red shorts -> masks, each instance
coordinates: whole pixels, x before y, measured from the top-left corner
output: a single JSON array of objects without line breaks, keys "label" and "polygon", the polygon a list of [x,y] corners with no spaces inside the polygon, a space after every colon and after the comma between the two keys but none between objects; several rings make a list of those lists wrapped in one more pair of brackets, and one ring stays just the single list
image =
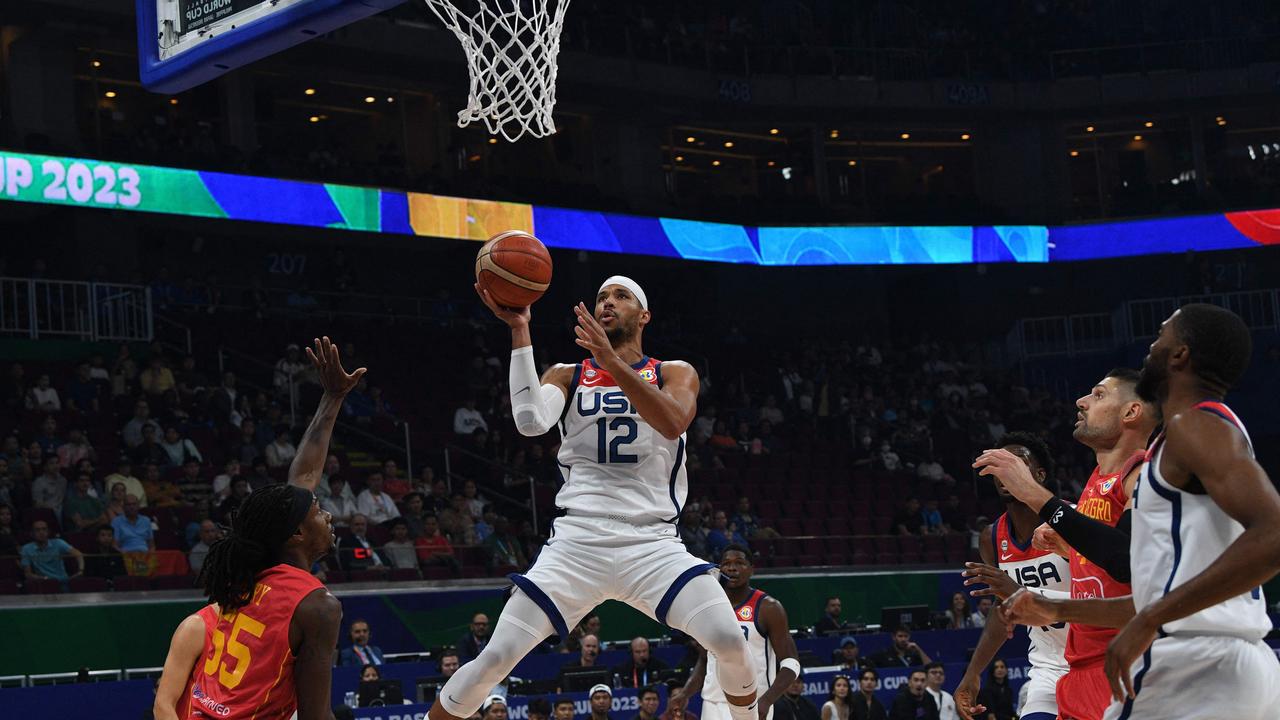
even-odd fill
[{"label": "red shorts", "polygon": [[1059,720],[1102,720],[1105,711],[1112,701],[1109,684],[1105,675],[1103,663],[1098,662],[1084,667],[1073,667],[1058,682],[1056,692]]}]

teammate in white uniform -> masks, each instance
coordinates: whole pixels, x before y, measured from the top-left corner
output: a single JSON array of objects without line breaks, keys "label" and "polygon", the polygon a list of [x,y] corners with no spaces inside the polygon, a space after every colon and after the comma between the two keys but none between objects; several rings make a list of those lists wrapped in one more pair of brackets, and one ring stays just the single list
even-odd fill
[{"label": "teammate in white uniform", "polygon": [[[758,688],[764,688],[759,701],[760,716],[766,720],[772,717],[773,703],[781,697],[800,674],[800,667],[796,645],[790,633],[786,611],[779,601],[750,586],[754,568],[749,549],[731,543],[723,550],[720,568],[724,591],[734,609],[737,619],[755,662]],[[702,703],[701,720],[729,720],[730,715],[724,692],[718,680],[718,661],[714,655],[703,652],[684,686],[673,693],[672,703],[688,697],[701,688]]]},{"label": "teammate in white uniform", "polygon": [[[1032,535],[1040,522],[1036,512],[1009,493],[999,478],[995,478],[996,491],[1008,510],[991,525],[991,532],[980,536],[979,549],[983,564],[968,563],[966,585],[984,584],[989,587],[972,592],[977,596],[993,596],[1003,600],[1022,586],[1048,597],[1066,598],[1070,596],[1070,567],[1067,560],[1054,552],[1033,548]],[[1019,710],[1020,720],[1055,720],[1058,716],[1056,693],[1057,682],[1068,670],[1065,654],[1067,628],[1065,622],[1052,625],[1028,627],[1030,643],[1028,658],[1032,666],[1027,684],[1027,698]],[[986,712],[985,708],[976,704],[981,676],[1009,635],[998,613],[991,613],[964,675],[955,692],[957,712],[966,718]],[[996,444],[1022,460],[1037,483],[1044,485],[1053,468],[1052,454],[1044,441],[1031,433],[1013,432],[1002,437]]]},{"label": "teammate in white uniform", "polygon": [[1105,713],[1107,720],[1208,719],[1259,720],[1275,718],[1280,704],[1280,661],[1261,640],[1270,629],[1261,586],[1280,570],[1280,496],[1254,457],[1244,426],[1220,400],[1242,376],[1248,364],[1252,345],[1248,327],[1232,312],[1213,305],[1193,304],[1182,307],[1163,323],[1144,365],[1138,392],[1159,402],[1166,428],[1151,446],[1133,502],[1130,558],[1133,596],[1120,598],[1048,601],[1016,594],[1002,610],[1018,621],[1068,620],[1123,627],[1107,649],[1105,669],[1115,700]]},{"label": "teammate in white uniform", "polygon": [[662,623],[686,633],[717,656],[719,683],[733,690],[725,696],[732,720],[756,720],[756,672],[749,648],[726,596],[710,573],[715,567],[687,553],[675,526],[687,494],[684,434],[695,416],[699,377],[689,363],[656,361],[642,353],[641,334],[651,318],[643,289],[630,278],[614,275],[600,286],[593,314],[582,303],[575,307],[577,343],[593,356],[577,365],[555,365],[539,380],[533,360],[529,308],[504,308],[477,286],[486,305],[512,329],[510,380],[512,412],[517,429],[525,436],[538,437],[558,425],[563,439],[558,459],[564,482],[555,502],[567,514],[555,521],[550,539],[527,574],[510,576],[516,587],[482,653],[448,680],[430,714],[430,720],[459,720],[473,715],[490,689],[506,678],[515,664],[552,633],[564,638],[593,607],[608,599],[620,600]]}]

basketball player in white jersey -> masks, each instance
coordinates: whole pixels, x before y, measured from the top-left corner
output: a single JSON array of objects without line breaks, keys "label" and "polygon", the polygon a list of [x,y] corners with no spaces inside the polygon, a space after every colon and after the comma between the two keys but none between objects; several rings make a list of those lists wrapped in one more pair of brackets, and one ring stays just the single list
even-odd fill
[{"label": "basketball player in white jersey", "polygon": [[[980,535],[979,550],[983,564],[967,563],[965,585],[984,584],[988,587],[972,592],[976,596],[993,596],[1002,601],[1022,587],[1049,597],[1064,598],[1070,597],[1070,565],[1067,559],[1051,551],[1032,547],[1032,536],[1041,521],[1036,512],[1013,496],[997,476],[995,480],[996,491],[1008,509],[991,525],[991,532]],[[1069,670],[1065,655],[1067,629],[1065,623],[1027,628],[1030,642],[1028,657],[1031,664],[1026,700],[1019,710],[1019,720],[1055,720],[1058,716],[1056,689],[1058,681]],[[964,675],[955,692],[957,712],[967,720],[986,712],[986,708],[976,703],[981,675],[1010,635],[998,613],[991,613]],[[1021,459],[1037,483],[1044,485],[1052,472],[1053,462],[1051,452],[1043,440],[1031,433],[1012,432],[999,439],[997,445]]]},{"label": "basketball player in white jersey", "polygon": [[[737,620],[750,648],[757,672],[757,688],[763,688],[758,705],[759,719],[771,719],[773,703],[783,695],[801,672],[796,645],[790,633],[786,611],[779,601],[749,585],[754,569],[750,551],[739,544],[730,544],[723,550],[719,567],[724,591],[735,612]],[[703,702],[701,716],[703,720],[729,720],[730,716],[724,692],[718,681],[718,661],[714,655],[702,653],[685,685],[672,694],[672,703],[688,697],[700,689]]]},{"label": "basketball player in white jersey", "polygon": [[1256,460],[1246,430],[1231,410],[1220,401],[1247,369],[1252,345],[1248,329],[1236,314],[1214,305],[1194,304],[1183,306],[1164,322],[1145,362],[1138,390],[1146,397],[1156,400],[1167,423],[1150,447],[1132,507],[1131,597],[1051,601],[1018,592],[1005,603],[1006,619],[1036,623],[1048,620],[1084,621],[1123,628],[1107,648],[1105,670],[1115,700],[1105,713],[1107,720],[1205,719],[1262,720],[1275,717],[1280,704],[1280,663],[1261,639],[1271,630],[1261,586],[1280,569],[1280,496]]},{"label": "basketball player in white jersey", "polygon": [[534,363],[529,308],[504,308],[477,286],[486,305],[512,329],[510,385],[513,420],[521,435],[537,437],[558,426],[562,437],[558,460],[564,482],[555,501],[567,513],[555,521],[550,539],[527,574],[510,576],[516,587],[483,651],[447,681],[430,713],[430,720],[459,720],[472,716],[492,687],[505,679],[514,665],[551,634],[563,638],[597,605],[608,599],[620,600],[662,623],[686,633],[718,657],[718,675],[732,720],[756,720],[756,672],[748,645],[727,598],[712,574],[716,567],[687,553],[675,527],[686,498],[685,433],[695,415],[699,381],[695,371],[687,362],[660,362],[643,353],[641,337],[651,317],[646,295],[636,281],[616,275],[600,285],[593,314],[581,303],[575,308],[577,341],[592,357],[576,365],[555,365],[539,379]]}]

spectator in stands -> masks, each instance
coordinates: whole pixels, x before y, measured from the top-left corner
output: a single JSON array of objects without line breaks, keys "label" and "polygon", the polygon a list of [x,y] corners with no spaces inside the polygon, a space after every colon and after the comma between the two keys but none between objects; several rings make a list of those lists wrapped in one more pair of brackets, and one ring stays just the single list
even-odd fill
[{"label": "spectator in stands", "polygon": [[409,479],[400,476],[398,465],[394,459],[388,459],[383,462],[383,491],[392,497],[394,501],[398,503],[413,490],[412,484]]},{"label": "spectator in stands", "polygon": [[342,568],[348,570],[372,570],[383,572],[389,570],[389,564],[380,551],[374,547],[367,537],[369,521],[365,515],[359,513],[352,517],[350,524],[350,534],[340,539],[338,546],[338,555]]},{"label": "spectator in stands", "polygon": [[[425,496],[431,494],[437,481],[435,477],[434,470],[430,465],[425,465],[421,468],[419,477],[414,481],[413,486],[414,491],[421,492]],[[447,493],[444,497],[447,505]],[[438,510],[431,510],[435,512]]]},{"label": "spectator in stands", "polygon": [[401,516],[408,524],[410,538],[422,537],[424,521],[428,514],[425,510],[425,499],[422,493],[414,491],[404,497],[402,505]]},{"label": "spectator in stands", "polygon": [[52,510],[57,517],[61,518],[68,483],[66,479],[61,473],[61,466],[58,457],[54,454],[48,454],[43,461],[43,472],[32,481],[31,494],[34,507]]},{"label": "spectator in stands", "polygon": [[932,696],[926,692],[926,673],[922,670],[913,670],[910,674],[907,684],[901,687],[894,700],[890,713],[890,720],[939,720],[939,712]]},{"label": "spectator in stands", "polygon": [[221,538],[221,530],[212,520],[206,519],[199,524],[199,542],[192,547],[188,555],[188,561],[192,571],[198,574],[203,566],[204,561],[212,544]]},{"label": "spectator in stands", "polygon": [[278,397],[288,397],[290,390],[290,386],[296,384],[300,379],[299,375],[308,369],[308,365],[301,356],[298,344],[290,343],[286,347],[284,356],[275,363],[273,377],[273,385]]},{"label": "spectator in stands", "polygon": [[475,533],[474,524],[466,504],[466,498],[460,493],[453,493],[450,507],[438,515],[442,530],[448,535],[453,545],[475,545],[477,541]]},{"label": "spectator in stands", "polygon": [[538,697],[529,701],[527,713],[528,720],[550,720],[551,710],[549,702],[544,698]]},{"label": "spectator in stands", "polygon": [[403,518],[396,518],[389,523],[391,538],[384,543],[382,551],[392,568],[405,569],[418,569],[418,562],[414,542],[410,537],[408,525]]},{"label": "spectator in stands", "polygon": [[977,703],[985,707],[987,720],[1013,720],[1017,717],[1014,709],[1015,705],[1015,696],[1008,679],[1008,670],[1006,662],[1002,659],[996,659],[991,666],[987,679],[979,693]]},{"label": "spectator in stands", "polygon": [[967,595],[963,592],[955,592],[951,597],[950,606],[946,611],[947,629],[962,629],[974,627]]},{"label": "spectator in stands", "polygon": [[132,496],[127,496],[124,505],[124,515],[116,517],[111,524],[114,534],[117,548],[123,553],[136,552],[147,552],[155,550],[154,533],[150,518],[138,512],[140,507],[138,499]]},{"label": "spectator in stands", "polygon": [[600,652],[598,636],[592,634],[584,634],[580,641],[580,655],[578,661],[563,665],[557,679],[557,692],[564,692],[566,687],[565,677],[566,673],[576,670],[595,667]]},{"label": "spectator in stands", "polygon": [[159,465],[155,463],[148,463],[145,467],[143,482],[144,489],[150,501],[150,505],[154,507],[170,507],[184,504],[182,492],[178,485],[162,476]]},{"label": "spectator in stands", "polygon": [[878,673],[873,669],[869,668],[859,671],[859,691],[851,696],[850,720],[888,720],[888,713],[875,694],[876,686],[879,680]]},{"label": "spectator in stands", "polygon": [[856,639],[852,636],[845,636],[840,641],[840,645],[836,652],[838,664],[845,670],[855,673],[859,670],[875,666],[871,661],[860,656],[860,649]]},{"label": "spectator in stands", "polygon": [[32,541],[22,546],[20,553],[20,563],[28,580],[53,579],[65,583],[69,579],[63,560],[68,555],[74,557],[78,564],[78,571],[70,577],[78,577],[84,573],[85,561],[83,554],[60,538],[50,538],[50,529],[48,523],[42,520],[37,520],[32,523],[31,530]]},{"label": "spectator in stands", "polygon": [[352,643],[351,647],[342,649],[339,654],[338,666],[362,666],[371,665],[378,666],[384,663],[384,654],[380,648],[371,644],[371,629],[369,624],[366,620],[358,618],[352,621],[349,630],[349,637]]},{"label": "spectator in stands", "polygon": [[143,466],[150,464],[155,464],[163,468],[169,467],[169,456],[159,444],[159,428],[149,423],[142,428],[142,442],[132,449],[132,455],[135,464]]},{"label": "spectator in stands", "polygon": [[0,557],[9,558],[18,554],[17,535],[14,524],[14,509],[9,503],[0,503]]},{"label": "spectator in stands", "polygon": [[446,650],[440,655],[438,667],[440,675],[446,678],[452,677],[457,671],[461,665],[459,655],[455,650]]},{"label": "spectator in stands", "polygon": [[68,441],[57,448],[56,453],[63,468],[71,468],[77,465],[83,460],[88,460],[96,462],[97,458],[96,452],[85,436],[84,430],[78,427],[74,427],[69,430]]},{"label": "spectator in stands", "polygon": [[488,697],[485,701],[481,708],[481,720],[508,720],[508,710],[505,696],[495,694]]},{"label": "spectator in stands", "polygon": [[477,542],[484,544],[493,533],[497,518],[497,514],[491,505],[486,505],[484,511],[480,519],[475,521],[474,526]]},{"label": "spectator in stands", "polygon": [[63,408],[57,390],[50,385],[50,379],[48,374],[41,374],[38,378],[36,385],[30,388],[25,399],[25,405],[28,410],[38,410],[46,412],[59,412]]},{"label": "spectator in stands", "polygon": [[64,501],[63,506],[64,510],[63,525],[67,530],[76,532],[88,530],[109,522],[106,511],[106,505],[93,490],[91,474],[80,473]]},{"label": "spectator in stands", "polygon": [[892,645],[879,653],[872,656],[871,660],[877,668],[898,667],[917,667],[933,661],[916,643],[912,642],[910,630],[904,626],[900,626],[894,630]]},{"label": "spectator in stands", "polygon": [[98,577],[109,580],[127,573],[122,556],[116,546],[113,528],[109,526],[103,526],[98,528],[96,535],[96,545],[92,554],[86,555],[86,566],[85,575],[92,577]]},{"label": "spectator in stands", "polygon": [[357,507],[360,513],[366,516],[371,523],[381,524],[400,516],[400,512],[393,499],[383,491],[383,475],[376,471],[370,473],[366,478],[366,489],[360,493],[357,499]]},{"label": "spectator in stands", "polygon": [[607,685],[603,684],[599,684],[592,687],[589,694],[590,714],[589,720],[609,720],[612,703],[612,689]]},{"label": "spectator in stands", "polygon": [[[581,638],[587,635],[593,635],[598,638],[601,634],[601,623],[598,613],[592,611],[570,631],[569,636],[562,644],[560,651],[568,653],[579,652],[581,648]],[[697,655],[695,650],[692,658],[696,663]],[[692,667],[692,662],[687,666]]]},{"label": "spectator in stands", "polygon": [[967,518],[961,509],[959,496],[954,493],[949,493],[946,498],[945,502],[940,510],[944,526],[944,531],[950,533],[962,533],[967,532]]},{"label": "spectator in stands", "polygon": [[945,670],[943,664],[939,662],[933,662],[926,665],[924,669],[926,674],[926,691],[932,698],[938,710],[940,720],[958,720],[958,716],[954,697],[942,687],[945,682]]},{"label": "spectator in stands", "polygon": [[376,665],[368,664],[361,669],[361,682],[363,683],[380,681],[381,677],[380,672]]},{"label": "spectator in stands", "polygon": [[843,675],[836,675],[831,682],[831,687],[828,701],[821,707],[821,720],[849,720],[851,704],[851,691],[849,678]]},{"label": "spectator in stands", "polygon": [[476,408],[476,397],[468,397],[465,401],[463,406],[458,408],[455,412],[453,420],[453,432],[460,437],[471,437],[476,429],[488,431],[488,426],[484,417]]},{"label": "spectator in stands", "polygon": [[553,703],[553,711],[552,720],[575,720],[575,705],[573,700],[565,697],[557,697]]},{"label": "spectator in stands", "polygon": [[656,720],[660,702],[659,693],[652,687],[643,687],[639,694],[639,710],[632,720]]},{"label": "spectator in stands", "polygon": [[[424,498],[424,508],[427,512],[438,515],[450,508],[451,502],[446,483],[442,480],[435,480],[429,485],[430,494]],[[428,468],[424,468],[424,473]]]},{"label": "spectator in stands", "polygon": [[163,356],[158,353],[153,353],[148,359],[148,367],[139,374],[139,384],[150,401],[162,403],[166,400],[166,397],[175,391],[176,383],[173,373],[169,368],[165,366]]},{"label": "spectator in stands", "polygon": [[297,450],[291,439],[291,433],[288,425],[282,423],[274,427],[275,440],[265,448],[264,452],[268,468],[286,468],[297,454]]},{"label": "spectator in stands", "polygon": [[925,501],[924,506],[921,511],[921,527],[924,535],[939,535],[946,534],[946,528],[943,522],[942,516],[938,508],[938,502],[936,498],[930,498]]},{"label": "spectator in stands", "polygon": [[467,509],[473,521],[478,521],[483,518],[484,511],[489,502],[483,495],[479,493],[478,486],[474,480],[469,479],[464,482],[462,492],[466,500]]},{"label": "spectator in stands", "polygon": [[414,544],[419,562],[423,567],[437,564],[456,565],[453,549],[447,537],[441,532],[438,520],[435,515],[426,515],[423,521],[423,530],[419,537],[415,540]]},{"label": "spectator in stands", "polygon": [[[239,477],[241,473],[241,465],[238,458],[232,457],[225,461],[223,472],[214,477],[211,487],[211,501],[215,507],[230,495],[230,488],[233,478]],[[322,481],[319,486],[327,486],[326,482]]]},{"label": "spectator in stands", "polygon": [[848,627],[848,622],[841,618],[842,604],[840,597],[832,596],[826,599],[823,616],[815,625],[815,632],[820,635],[829,635],[844,632]]},{"label": "spectator in stands", "polygon": [[[276,440],[279,425],[288,425],[284,418],[283,411],[279,403],[274,400],[261,409],[264,411],[260,413],[255,410],[252,420],[254,426],[253,443],[260,449],[264,450]],[[265,395],[259,394],[254,399],[265,399]]]},{"label": "spectator in stands", "polygon": [[737,501],[736,511],[730,521],[743,536],[749,538],[757,538],[774,539],[780,537],[779,533],[771,527],[761,526],[759,517],[751,510],[750,499],[746,496],[740,496]]},{"label": "spectator in stands", "polygon": [[[774,720],[821,720],[819,710],[804,695],[805,686],[802,676],[797,676],[789,686],[786,691],[773,705]],[[677,716],[673,716],[670,711],[671,702],[669,706],[668,713],[664,713],[660,720],[682,720]]]},{"label": "spectator in stands", "polygon": [[237,381],[235,374],[229,371],[223,374],[221,384],[210,396],[209,404],[210,418],[220,425],[226,425],[239,426],[241,420],[234,417],[240,394],[236,387]]},{"label": "spectator in stands", "polygon": [[711,556],[708,544],[708,531],[702,524],[702,518],[696,508],[686,508],[681,515],[681,521],[679,529],[680,537],[689,552],[696,557],[709,561]]},{"label": "spectator in stands", "polygon": [[69,382],[66,392],[66,403],[67,409],[83,414],[97,414],[100,410],[101,384],[92,379],[90,364],[81,362],[78,366],[75,377]]},{"label": "spectator in stands", "polygon": [[341,461],[336,455],[332,454],[327,456],[324,468],[321,477],[321,482],[317,485],[316,494],[318,498],[323,499],[328,496],[329,490],[329,479],[335,475],[340,474],[341,470]]},{"label": "spectator in stands", "polygon": [[881,443],[878,455],[876,459],[878,466],[885,471],[892,472],[899,470],[901,467],[901,461],[899,456],[892,448],[888,440],[881,441]]},{"label": "spectator in stands", "polygon": [[39,428],[39,431],[34,440],[40,447],[43,454],[49,454],[56,453],[57,449],[63,444],[58,435],[58,428],[56,418],[51,414],[45,416]]},{"label": "spectator in stands", "polygon": [[495,520],[493,533],[485,540],[484,544],[490,567],[498,568],[505,567],[515,567],[521,569],[527,567],[528,562],[521,544],[511,531],[509,520],[504,516],[498,515]]},{"label": "spectator in stands", "polygon": [[666,664],[651,654],[651,649],[648,640],[643,637],[635,637],[630,644],[630,656],[627,661],[613,669],[620,682],[619,687],[630,688],[642,688],[648,686],[657,681],[657,673],[667,669]]},{"label": "spectator in stands", "polygon": [[167,457],[167,466],[184,466],[188,460],[194,460],[198,463],[203,462],[203,456],[192,440],[182,435],[176,426],[171,425],[165,429],[163,440],[159,443]]},{"label": "spectator in stands", "polygon": [[134,413],[132,417],[123,427],[121,433],[122,438],[129,449],[135,448],[143,442],[143,431],[145,427],[151,427],[154,432],[159,432],[159,425],[150,417],[150,404],[145,400],[138,400],[134,406]]},{"label": "spectator in stands", "polygon": [[729,522],[723,510],[716,510],[713,516],[713,524],[707,538],[708,548],[713,562],[717,562],[724,548],[730,544],[748,545],[747,541]]},{"label": "spectator in stands", "polygon": [[108,524],[117,517],[124,514],[124,503],[129,493],[127,491],[126,486],[122,483],[117,482],[111,486],[107,500],[105,502],[105,510],[108,520]]},{"label": "spectator in stands", "polygon": [[975,609],[970,617],[971,627],[985,627],[987,620],[993,604],[991,597],[982,597],[977,600]]},{"label": "spectator in stands", "polygon": [[124,485],[126,492],[138,498],[142,508],[148,506],[148,500],[142,481],[132,474],[133,465],[131,459],[126,455],[121,455],[118,460],[116,472],[106,477],[103,484],[109,488],[118,483]]},{"label": "spectator in stands", "polygon": [[253,459],[251,466],[252,470],[247,479],[252,490],[256,490],[260,488],[276,483],[278,481],[270,475],[266,461],[264,457],[259,456]]},{"label": "spectator in stands", "polygon": [[256,423],[251,419],[242,419],[238,434],[228,449],[229,457],[236,459],[244,466],[251,466],[256,458],[260,456],[262,448],[258,444],[256,438]]},{"label": "spectator in stands", "polygon": [[215,521],[224,526],[229,524],[230,517],[236,512],[243,501],[251,492],[248,479],[241,476],[237,476],[232,479],[230,486],[231,490],[229,496],[219,504],[212,514]]},{"label": "spectator in stands", "polygon": [[27,481],[33,480],[43,469],[45,453],[42,447],[38,442],[32,441],[26,445],[25,450],[18,454],[11,462],[11,472]]},{"label": "spectator in stands", "polygon": [[175,375],[177,393],[180,401],[185,404],[197,402],[198,398],[207,391],[209,384],[209,378],[196,367],[196,361],[193,355],[186,355],[183,359],[179,370]]},{"label": "spectator in stands", "polygon": [[917,476],[923,480],[937,482],[950,477],[945,472],[941,465],[931,453],[926,456],[924,460],[917,465]]},{"label": "spectator in stands", "polygon": [[340,475],[335,474],[330,476],[328,482],[329,492],[325,498],[320,501],[321,508],[332,515],[332,522],[335,526],[344,527],[348,526],[353,518],[359,511],[355,497],[345,479]]},{"label": "spectator in stands", "polygon": [[912,496],[904,500],[900,510],[895,517],[893,522],[894,530],[900,535],[916,535],[923,534],[924,530],[922,519],[920,502],[917,497]]},{"label": "spectator in stands", "polygon": [[459,639],[455,646],[464,663],[476,658],[487,644],[490,636],[489,617],[483,613],[475,613],[470,623],[468,632]]}]

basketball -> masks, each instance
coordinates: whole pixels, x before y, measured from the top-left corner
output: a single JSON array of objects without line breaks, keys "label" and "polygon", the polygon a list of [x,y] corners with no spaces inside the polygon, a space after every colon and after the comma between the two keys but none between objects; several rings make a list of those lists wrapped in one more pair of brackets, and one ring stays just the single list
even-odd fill
[{"label": "basketball", "polygon": [[520,231],[508,231],[492,236],[480,249],[475,260],[475,274],[477,283],[501,305],[508,307],[526,307],[538,300],[548,289],[552,274],[552,260],[546,246],[534,236]]}]

